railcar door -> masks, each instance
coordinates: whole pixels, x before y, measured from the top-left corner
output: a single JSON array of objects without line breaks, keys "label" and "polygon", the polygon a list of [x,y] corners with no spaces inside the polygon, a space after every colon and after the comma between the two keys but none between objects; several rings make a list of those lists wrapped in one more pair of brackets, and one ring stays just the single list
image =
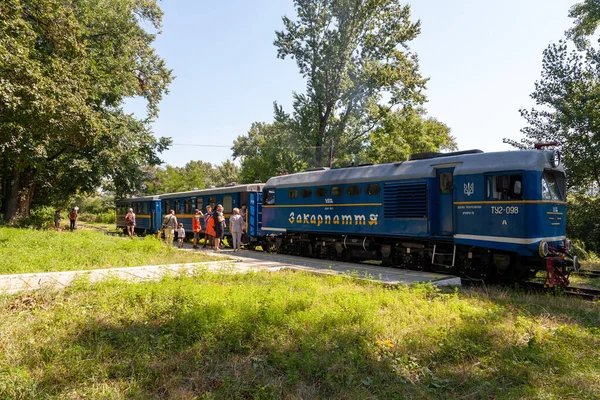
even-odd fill
[{"label": "railcar door", "polygon": [[449,236],[453,235],[453,187],[453,174],[454,168],[436,169],[436,187],[432,188],[432,193],[435,199],[435,216],[432,222],[432,234],[438,236]]}]

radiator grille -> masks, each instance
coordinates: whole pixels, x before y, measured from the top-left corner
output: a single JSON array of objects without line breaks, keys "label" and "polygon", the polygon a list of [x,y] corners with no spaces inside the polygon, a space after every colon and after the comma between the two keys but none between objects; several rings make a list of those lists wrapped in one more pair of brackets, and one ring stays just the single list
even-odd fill
[{"label": "radiator grille", "polygon": [[427,186],[426,182],[394,182],[394,183],[384,183],[384,218],[427,218]]}]

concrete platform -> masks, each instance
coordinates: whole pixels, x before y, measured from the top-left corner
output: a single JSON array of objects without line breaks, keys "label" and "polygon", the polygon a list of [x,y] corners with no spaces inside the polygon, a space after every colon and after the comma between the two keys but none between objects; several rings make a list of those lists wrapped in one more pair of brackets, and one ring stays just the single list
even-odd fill
[{"label": "concrete platform", "polygon": [[[413,271],[362,264],[358,264],[264,253],[244,250],[236,253],[229,249],[218,252],[206,251],[210,255],[223,257],[222,261],[199,263],[147,266],[79,271],[34,273],[26,274],[0,275],[0,293],[13,293],[30,290],[36,290],[44,288],[64,288],[80,277],[88,277],[92,282],[111,277],[137,282],[160,279],[166,274],[190,274],[200,269],[217,272],[242,273],[253,271],[278,271],[284,269],[320,274],[348,276],[352,278],[361,279],[392,285],[422,283],[428,282],[438,286],[461,286],[460,278],[452,276],[426,272]],[[183,251],[203,251],[201,250],[192,250],[191,246]]]}]

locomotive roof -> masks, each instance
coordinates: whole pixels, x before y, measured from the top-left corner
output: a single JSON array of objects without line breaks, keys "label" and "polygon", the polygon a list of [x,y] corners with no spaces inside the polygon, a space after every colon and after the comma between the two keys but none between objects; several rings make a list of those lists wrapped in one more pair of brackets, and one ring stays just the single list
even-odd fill
[{"label": "locomotive roof", "polygon": [[200,196],[206,195],[217,194],[231,193],[246,192],[258,192],[262,190],[264,183],[256,183],[252,184],[237,185],[224,187],[203,189],[199,190],[171,193],[160,195],[160,199],[168,199],[172,198]]},{"label": "locomotive roof", "polygon": [[266,186],[293,187],[300,185],[344,183],[353,182],[364,182],[376,180],[411,179],[434,177],[436,169],[454,167],[454,175],[464,175],[506,171],[540,171],[546,169],[564,170],[561,164],[558,168],[551,167],[551,161],[554,154],[554,150],[521,150],[519,151],[510,151],[453,155],[433,158],[392,163],[353,167],[309,171],[274,177],[267,181]]},{"label": "locomotive roof", "polygon": [[117,203],[125,202],[128,203],[134,201],[140,201],[155,200],[159,200],[160,196],[158,195],[151,195],[147,196],[143,196],[127,198],[121,198],[116,200]]},{"label": "locomotive roof", "polygon": [[175,198],[197,196],[227,193],[252,192],[261,191],[265,183],[257,183],[253,184],[237,185],[224,187],[212,188],[198,190],[179,192],[170,193],[158,195],[124,198],[116,200],[116,202],[129,202],[136,201],[157,200]]}]

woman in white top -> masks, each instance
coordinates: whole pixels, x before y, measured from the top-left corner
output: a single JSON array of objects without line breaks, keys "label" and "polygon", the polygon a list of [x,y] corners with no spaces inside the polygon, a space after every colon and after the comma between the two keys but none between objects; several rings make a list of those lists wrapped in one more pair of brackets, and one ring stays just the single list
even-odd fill
[{"label": "woman in white top", "polygon": [[240,251],[240,247],[242,234],[245,229],[245,224],[244,220],[240,214],[240,210],[237,208],[233,208],[233,214],[229,220],[229,229],[232,235],[234,252]]}]

